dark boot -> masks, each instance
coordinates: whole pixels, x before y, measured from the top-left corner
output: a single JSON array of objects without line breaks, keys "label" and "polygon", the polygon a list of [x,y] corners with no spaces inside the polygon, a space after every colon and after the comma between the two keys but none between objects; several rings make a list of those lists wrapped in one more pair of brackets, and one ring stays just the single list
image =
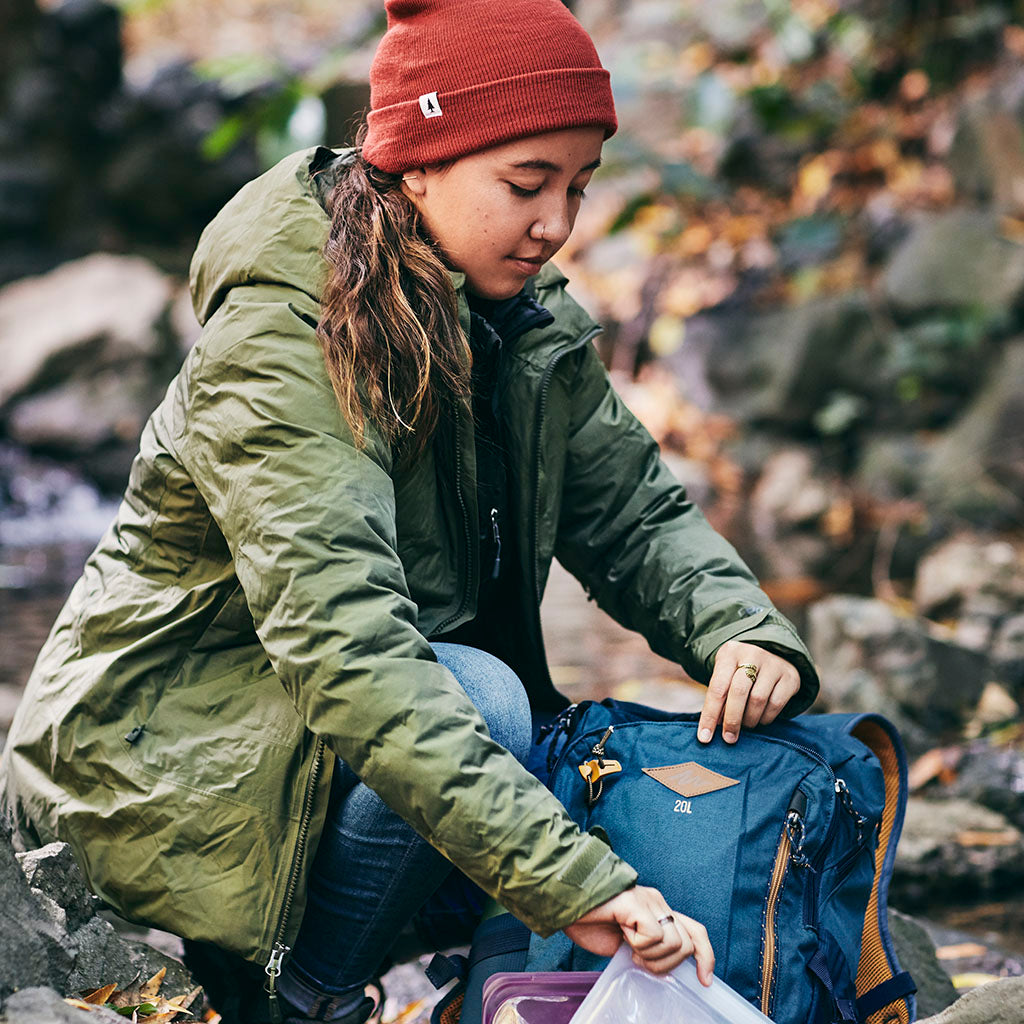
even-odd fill
[{"label": "dark boot", "polygon": [[[195,979],[203,987],[210,1005],[221,1015],[222,1024],[278,1024],[274,1017],[279,1017],[279,1024],[324,1024],[322,1019],[308,1017],[279,994],[276,998],[277,1014],[273,1012],[269,995],[265,989],[266,975],[261,967],[212,945],[185,940],[184,961]],[[374,983],[376,998],[368,996],[358,1006],[343,1017],[335,1020],[332,1024],[370,1024],[372,1018],[377,1021],[384,1002],[383,990],[378,981]]]}]

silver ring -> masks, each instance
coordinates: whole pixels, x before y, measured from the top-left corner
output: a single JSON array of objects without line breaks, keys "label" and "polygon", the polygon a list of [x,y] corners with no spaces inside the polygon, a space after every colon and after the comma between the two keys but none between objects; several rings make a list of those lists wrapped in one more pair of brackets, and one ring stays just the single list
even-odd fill
[{"label": "silver ring", "polygon": [[657,923],[663,925],[674,922],[674,915],[670,914],[660,918],[659,918]]}]

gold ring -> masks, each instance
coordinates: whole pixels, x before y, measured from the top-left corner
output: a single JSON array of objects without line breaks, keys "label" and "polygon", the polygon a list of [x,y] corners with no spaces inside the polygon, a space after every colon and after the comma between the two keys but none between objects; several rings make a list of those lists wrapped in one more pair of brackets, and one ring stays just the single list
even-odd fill
[{"label": "gold ring", "polygon": [[756,665],[748,663],[737,665],[737,670],[743,669],[747,676],[752,682],[756,681],[759,669]]}]

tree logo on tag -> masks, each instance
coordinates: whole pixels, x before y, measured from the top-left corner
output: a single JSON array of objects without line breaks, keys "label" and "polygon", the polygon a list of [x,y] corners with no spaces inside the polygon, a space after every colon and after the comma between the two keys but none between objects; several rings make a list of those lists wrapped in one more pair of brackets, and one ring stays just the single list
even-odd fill
[{"label": "tree logo on tag", "polygon": [[421,110],[425,118],[439,117],[442,116],[442,112],[436,91],[419,96],[419,103]]}]

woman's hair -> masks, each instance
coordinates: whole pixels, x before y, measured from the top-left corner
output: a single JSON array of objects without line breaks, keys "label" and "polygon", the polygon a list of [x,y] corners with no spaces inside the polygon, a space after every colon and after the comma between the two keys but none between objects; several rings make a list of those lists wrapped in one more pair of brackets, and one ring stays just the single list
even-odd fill
[{"label": "woman's hair", "polygon": [[358,447],[364,446],[368,418],[398,455],[411,456],[424,450],[444,411],[469,393],[471,354],[458,322],[455,289],[436,246],[421,231],[419,212],[401,191],[401,175],[382,172],[359,156],[342,172],[327,201],[332,224],[324,253],[329,267],[318,334],[334,392]]}]

